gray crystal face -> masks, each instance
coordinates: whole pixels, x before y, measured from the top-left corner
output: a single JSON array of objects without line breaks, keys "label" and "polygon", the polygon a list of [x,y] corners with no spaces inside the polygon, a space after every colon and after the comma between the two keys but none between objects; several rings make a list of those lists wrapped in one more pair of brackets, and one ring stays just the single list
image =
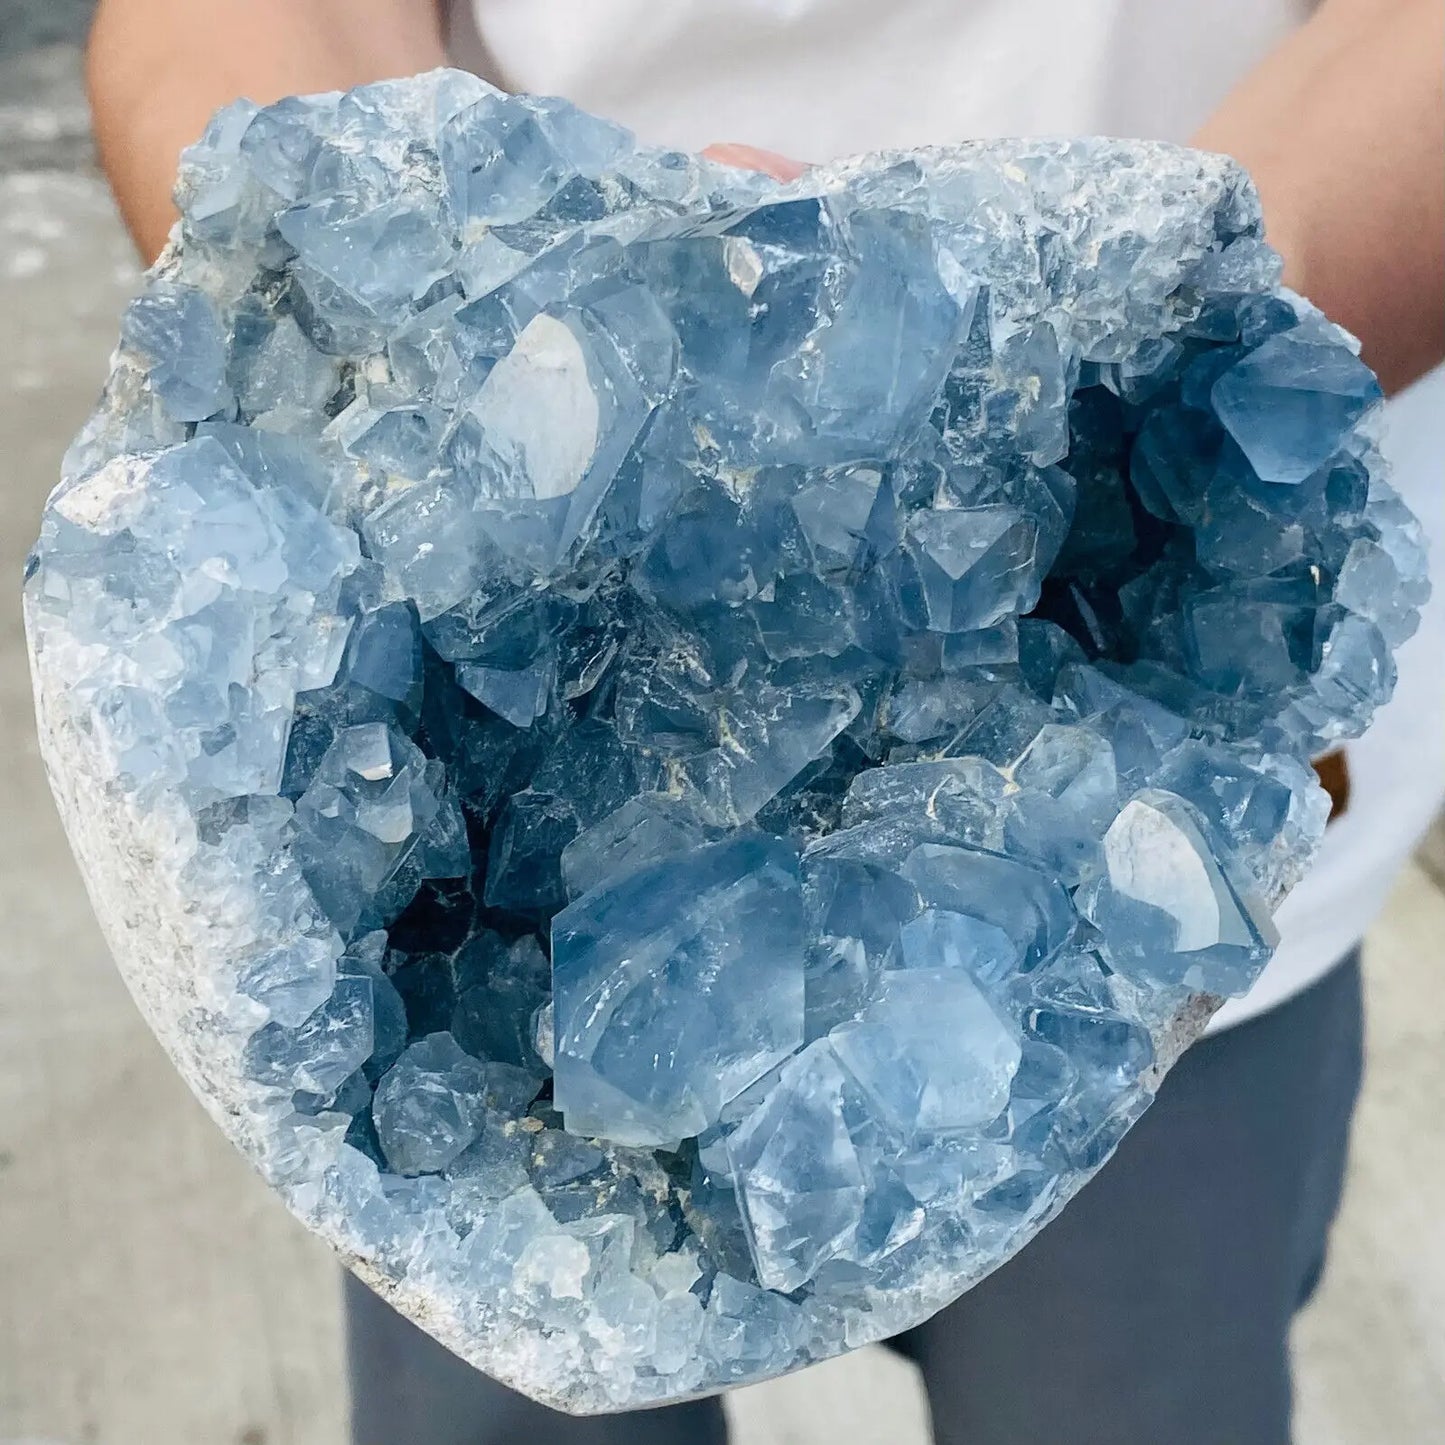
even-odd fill
[{"label": "gray crystal face", "polygon": [[1221,998],[1247,989],[1275,942],[1269,914],[1309,861],[1326,808],[1306,759],[1367,725],[1426,590],[1418,530],[1385,481],[1367,417],[1379,391],[1345,334],[1279,285],[1248,181],[1225,160],[1141,141],[997,142],[829,166],[789,186],[652,149],[559,101],[507,96],[445,71],[349,93],[223,111],[182,165],[180,229],[127,317],[105,398],[70,452],[29,571],[25,596],[47,763],[103,923],[136,995],[194,1087],[296,1211],[393,1302],[473,1362],[543,1401],[582,1412],[657,1403],[775,1374],[919,1323],[1022,1246],[1104,1161]]}]

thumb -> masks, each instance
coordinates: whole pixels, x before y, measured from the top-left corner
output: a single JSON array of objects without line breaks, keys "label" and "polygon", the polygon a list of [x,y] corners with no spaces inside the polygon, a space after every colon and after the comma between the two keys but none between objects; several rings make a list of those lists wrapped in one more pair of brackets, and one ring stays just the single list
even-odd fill
[{"label": "thumb", "polygon": [[722,143],[710,146],[702,153],[705,157],[725,165],[762,172],[772,176],[781,181],[791,181],[803,175],[808,168],[806,164],[772,151],[738,143]]}]

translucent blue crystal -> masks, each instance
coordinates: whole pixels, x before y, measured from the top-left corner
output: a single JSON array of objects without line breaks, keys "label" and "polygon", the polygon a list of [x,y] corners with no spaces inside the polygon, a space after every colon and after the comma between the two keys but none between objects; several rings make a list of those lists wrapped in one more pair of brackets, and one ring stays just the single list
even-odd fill
[{"label": "translucent blue crystal", "polygon": [[1307,864],[1328,810],[1307,759],[1368,725],[1426,592],[1422,542],[1369,437],[1378,387],[1345,335],[1280,285],[1249,182],[1224,159],[1137,141],[996,142],[839,164],[788,185],[647,147],[561,101],[503,95],[470,76],[436,75],[220,114],[182,165],[179,232],[126,317],[107,394],[68,454],[25,585],[47,764],[119,960],[191,1080],[296,1210],[398,1303],[475,1363],[548,1402],[583,1412],[657,1403],[771,1375],[915,1325],[1016,1250],[1101,1166],[1220,998],[1249,988],[1275,943],[1270,914]]},{"label": "translucent blue crystal", "polygon": [[1037,524],[1008,506],[919,512],[908,527],[928,629],[946,633],[981,630],[1033,608],[1043,576],[1036,564]]},{"label": "translucent blue crystal", "polygon": [[1216,380],[1210,394],[1215,413],[1246,456],[1261,482],[1300,484],[1338,451],[1351,428],[1383,392],[1366,366],[1330,334],[1311,327],[1271,335]]},{"label": "translucent blue crystal", "polygon": [[626,802],[565,845],[560,862],[566,886],[572,897],[585,893],[610,876],[628,872],[659,859],[688,852],[705,840],[704,829],[690,810],[663,794],[643,794]]},{"label": "translucent blue crystal", "polygon": [[927,968],[932,963],[964,962],[981,979],[1000,978],[1036,967],[1065,945],[1077,922],[1066,890],[1035,866],[997,854],[924,842],[905,858],[900,874],[916,886],[923,911],[909,927],[916,929],[928,919],[928,927],[903,939],[899,964],[906,968]]},{"label": "translucent blue crystal", "polygon": [[197,422],[225,409],[232,399],[226,381],[227,339],[210,297],[191,287],[157,287],[132,303],[122,323],[122,340],[149,361],[154,393],[171,416],[182,422]]},{"label": "translucent blue crystal", "polygon": [[854,1021],[836,1028],[829,1036],[837,1054],[876,1107],[879,1117],[906,1135],[952,1131],[987,1123],[1003,1111],[1021,1058],[1017,1032],[1002,1017],[956,952],[946,946],[933,955],[935,967],[916,967],[884,976],[876,996]]},{"label": "translucent blue crystal", "polygon": [[343,1083],[372,1057],[376,1044],[373,1011],[373,989],[371,980],[364,977],[339,978],[331,994],[300,1025],[292,1029],[274,1021],[264,1026],[247,1044],[247,1067],[257,1080],[323,1096],[333,1095]]},{"label": "translucent blue crystal", "polygon": [[443,769],[394,728],[377,722],[342,729],[321,758],[311,782],[296,804],[296,853],[315,898],[343,934],[350,934],[362,919],[404,908],[424,877],[464,877],[470,866],[460,806],[443,790]]},{"label": "translucent blue crystal", "polygon": [[510,943],[499,934],[485,930],[474,933],[457,953],[452,966],[456,988],[450,1028],[461,1044],[481,1057],[529,1068],[540,1064],[535,1046],[537,1013],[550,1001],[550,964],[534,936],[526,935]]},{"label": "translucent blue crystal", "polygon": [[446,1168],[475,1139],[486,1117],[487,1066],[461,1050],[449,1033],[437,1033],[410,1045],[377,1084],[372,1110],[381,1147],[390,1166],[402,1175],[430,1172]]},{"label": "translucent blue crystal", "polygon": [[849,1080],[830,1045],[820,1041],[788,1064],[762,1104],[727,1138],[728,1161],[749,1226],[749,1244],[762,1284],[785,1291],[796,1289],[815,1275],[822,1264],[846,1249],[861,1222],[868,1184],[845,1119],[844,1094]]},{"label": "translucent blue crystal", "polygon": [[379,697],[405,706],[413,713],[419,712],[422,689],[422,649],[413,611],[404,604],[392,603],[360,616],[353,627],[343,668],[348,685],[365,689]]},{"label": "translucent blue crystal", "polygon": [[801,1044],[803,1005],[803,912],[796,850],[781,841],[759,837],[710,845],[615,878],[569,905],[553,921],[554,1100],[570,1130],[633,1145],[664,1145],[697,1136],[717,1121],[724,1106]]},{"label": "translucent blue crystal", "polygon": [[1252,897],[1250,881],[1231,879],[1213,853],[1189,805],[1172,794],[1144,789],[1131,798],[1105,832],[1103,843],[1105,871],[1086,884],[1078,896],[1080,911],[1101,931],[1100,954],[1125,976],[1140,972],[1161,982],[1183,984],[1197,991],[1224,994],[1239,992],[1266,961],[1278,937],[1263,906]]}]

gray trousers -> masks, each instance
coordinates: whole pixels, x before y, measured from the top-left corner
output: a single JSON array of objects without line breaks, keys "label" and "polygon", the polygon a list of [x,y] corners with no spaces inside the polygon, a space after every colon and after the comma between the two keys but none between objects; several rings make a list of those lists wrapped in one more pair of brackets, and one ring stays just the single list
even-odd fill
[{"label": "gray trousers", "polygon": [[[892,1345],[918,1363],[928,1393],[936,1445],[1289,1445],[1291,1393],[1287,1340],[1291,1319],[1319,1279],[1344,1173],[1349,1123],[1360,1079],[1362,1022],[1358,955],[1352,955],[1310,989],[1269,1013],[1195,1045],[1168,1077],[1156,1101],[1103,1171],[1035,1242],[959,1301]],[[712,1399],[622,1416],[572,1420],[526,1400],[469,1368],[349,1278],[347,1296],[355,1445],[723,1445],[728,1435],[720,1402]]]}]

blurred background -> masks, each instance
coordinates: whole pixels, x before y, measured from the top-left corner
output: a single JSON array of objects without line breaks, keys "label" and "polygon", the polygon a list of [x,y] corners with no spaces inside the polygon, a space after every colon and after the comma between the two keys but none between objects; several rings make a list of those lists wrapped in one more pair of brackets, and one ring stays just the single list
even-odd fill
[{"label": "blurred background", "polygon": [[[79,68],[87,0],[0,0],[0,480],[8,490],[0,606],[0,972],[0,1445],[343,1445],[345,1426],[337,1269],[328,1253],[291,1220],[204,1116],[141,1023],[107,957],[51,805],[36,749],[19,609],[19,571],[64,447],[94,401],[124,304],[140,277],[92,158]],[[1324,1287],[1297,1327],[1299,1445],[1431,1445],[1445,1440],[1445,1108],[1445,1025],[1440,968],[1445,927],[1445,827],[1437,825],[1367,946],[1368,1058],[1346,1199]],[[876,1350],[731,1397],[738,1445],[924,1445],[923,1409],[910,1367]]]}]

